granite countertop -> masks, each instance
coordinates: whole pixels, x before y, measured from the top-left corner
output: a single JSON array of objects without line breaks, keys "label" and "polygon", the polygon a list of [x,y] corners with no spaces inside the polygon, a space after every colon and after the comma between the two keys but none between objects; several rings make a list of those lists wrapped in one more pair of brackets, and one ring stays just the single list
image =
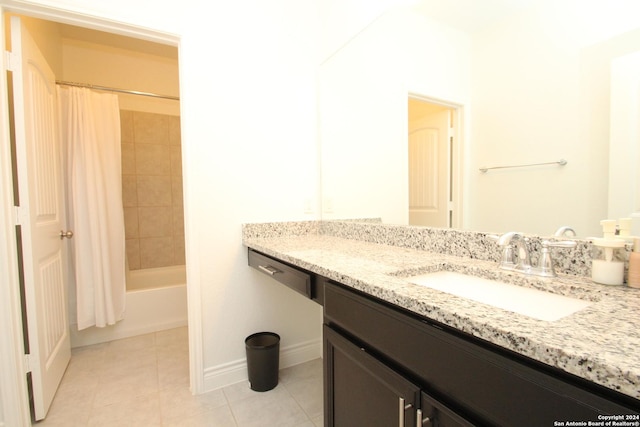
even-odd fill
[{"label": "granite countertop", "polygon": [[[323,276],[426,317],[440,322],[490,342],[640,400],[640,290],[621,286],[608,286],[596,284],[587,277],[561,274],[556,278],[538,278],[498,269],[496,262],[315,233],[307,233],[299,235],[243,236],[244,245]],[[455,271],[535,288],[590,301],[591,305],[575,313],[552,322],[536,319],[410,283],[406,277],[440,270]]]}]

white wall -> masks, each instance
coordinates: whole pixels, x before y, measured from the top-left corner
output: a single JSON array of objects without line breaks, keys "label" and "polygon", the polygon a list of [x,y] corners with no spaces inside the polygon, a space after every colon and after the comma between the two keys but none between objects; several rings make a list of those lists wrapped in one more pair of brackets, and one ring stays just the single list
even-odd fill
[{"label": "white wall", "polygon": [[408,182],[407,103],[409,94],[426,96],[460,104],[468,103],[470,78],[470,38],[461,32],[436,23],[405,8],[397,8],[381,16],[330,57],[323,62],[320,68],[320,134],[322,149],[323,219],[337,218],[380,217],[386,222],[407,224],[408,219]]},{"label": "white wall", "polygon": [[[554,3],[551,11],[544,8],[517,15],[474,36],[473,54],[471,159],[468,170],[469,204],[472,208],[468,216],[470,228],[495,231],[521,230],[539,234],[549,234],[562,225],[570,225],[582,236],[601,234],[599,220],[607,218],[607,196],[609,117],[609,62],[612,57],[639,47],[637,33],[614,38],[612,43],[603,41],[637,27],[638,2],[614,1],[602,9],[591,3],[566,0]],[[563,158],[569,162],[563,167],[513,169],[482,174],[477,169],[482,166],[521,164],[554,161]]]},{"label": "white wall", "polygon": [[208,386],[218,386],[225,382],[225,370],[245,357],[244,338],[251,333],[270,329],[282,335],[281,349],[319,339],[321,319],[320,307],[247,267],[246,249],[240,243],[240,223],[252,222],[315,219],[317,214],[304,214],[305,200],[317,198],[315,61],[317,49],[315,8],[312,1],[293,1],[271,2],[229,2],[219,5],[195,8],[181,39],[181,78],[183,141],[185,152],[185,187],[187,263],[198,263],[202,288],[201,302],[204,344],[204,363]]}]

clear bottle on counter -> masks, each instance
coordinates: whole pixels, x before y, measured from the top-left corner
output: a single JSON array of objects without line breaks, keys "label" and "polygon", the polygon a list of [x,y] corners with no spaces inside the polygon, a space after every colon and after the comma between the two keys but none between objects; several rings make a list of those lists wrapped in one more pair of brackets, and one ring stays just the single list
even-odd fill
[{"label": "clear bottle on counter", "polygon": [[625,245],[625,240],[602,238],[593,240],[592,251],[592,280],[598,283],[608,285],[622,285],[624,281]]}]

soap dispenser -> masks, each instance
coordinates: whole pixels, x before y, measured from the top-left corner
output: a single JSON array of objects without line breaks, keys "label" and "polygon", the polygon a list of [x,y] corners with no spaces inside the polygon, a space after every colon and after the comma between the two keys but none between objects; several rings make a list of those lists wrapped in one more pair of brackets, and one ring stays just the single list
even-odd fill
[{"label": "soap dispenser", "polygon": [[622,285],[624,281],[625,241],[621,239],[615,238],[615,220],[603,220],[601,223],[603,230],[604,238],[597,238],[593,239],[592,252],[592,280],[598,283],[608,285]]},{"label": "soap dispenser", "polygon": [[618,221],[618,233],[619,237],[625,239],[625,240],[634,239],[631,235],[632,223],[632,218],[620,218]]}]

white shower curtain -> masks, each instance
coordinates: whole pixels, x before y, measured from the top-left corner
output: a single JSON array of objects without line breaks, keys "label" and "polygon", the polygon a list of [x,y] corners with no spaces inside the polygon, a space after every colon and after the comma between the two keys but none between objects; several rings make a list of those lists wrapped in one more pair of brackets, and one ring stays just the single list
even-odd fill
[{"label": "white shower curtain", "polygon": [[120,120],[117,95],[101,93],[83,88],[58,86],[58,93],[61,141],[65,151],[67,212],[69,228],[74,234],[71,240],[71,256],[75,271],[77,312],[77,322],[79,331],[92,326],[102,327],[114,324],[125,316],[125,241],[122,196]]}]

